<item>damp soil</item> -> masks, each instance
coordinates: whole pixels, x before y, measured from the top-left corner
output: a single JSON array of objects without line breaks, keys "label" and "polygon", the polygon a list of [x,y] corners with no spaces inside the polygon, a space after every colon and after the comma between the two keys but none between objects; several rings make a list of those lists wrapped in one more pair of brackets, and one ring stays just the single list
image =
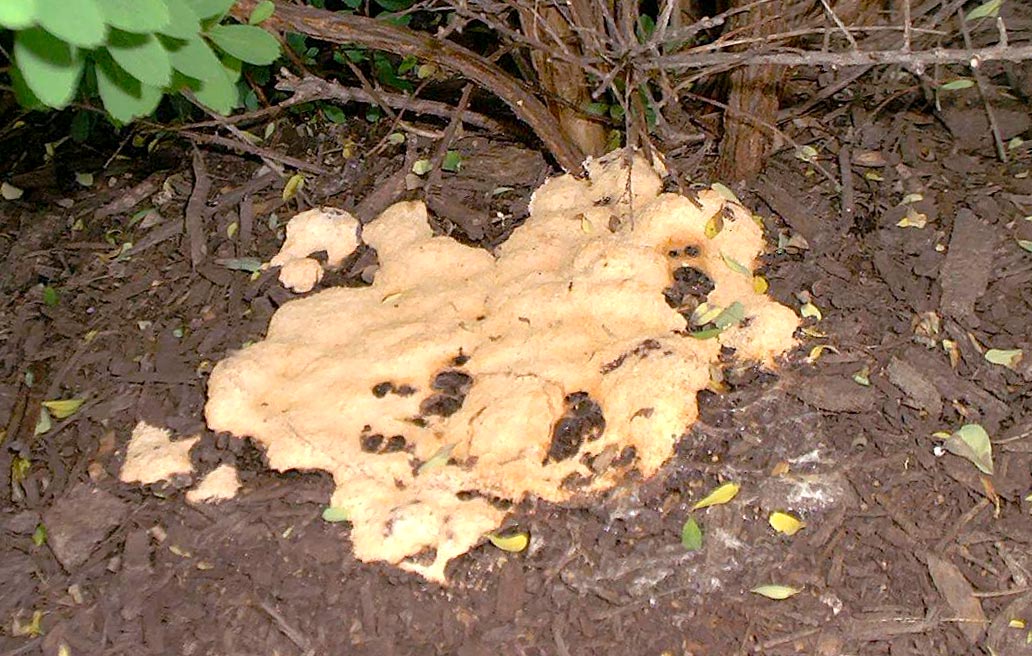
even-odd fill
[{"label": "damp soil", "polygon": [[[1032,622],[1032,475],[1032,255],[1018,244],[1032,235],[1032,151],[1018,146],[1006,165],[994,157],[991,143],[958,133],[972,123],[941,121],[920,104],[881,103],[873,92],[793,126],[795,141],[819,146],[821,170],[786,151],[774,154],[760,178],[733,188],[761,218],[772,246],[762,269],[774,298],[797,309],[808,300],[822,312],[806,321],[798,347],[773,372],[734,368],[700,397],[700,415],[661,474],[564,507],[529,500],[515,507],[506,528],[530,532],[530,547],[513,555],[486,543],[451,563],[447,589],[383,565],[358,563],[350,554],[347,525],[320,518],[334,485],[324,473],[270,472],[250,442],[208,432],[202,420],[206,377],[214,362],[262,335],[274,310],[294,297],[268,272],[251,275],[246,263],[272,257],[291,214],[319,203],[349,209],[367,221],[394,200],[421,196],[407,174],[415,157],[436,147],[418,138],[363,158],[379,135],[360,124],[331,127],[348,133],[269,141],[295,157],[317,159],[332,175],[310,177],[298,197],[282,200],[283,179],[248,160],[212,150],[166,152],[160,162],[130,148],[107,170],[102,157],[77,161],[72,143],[54,154],[95,174],[92,185],[50,184],[33,170],[4,170],[7,179],[42,180],[18,200],[0,203],[0,429],[5,430],[0,457],[0,654],[237,654],[474,655],[717,654],[919,654],[1024,653],[1027,630],[1011,627],[1011,619]],[[429,191],[436,229],[472,244],[495,246],[525,217],[529,194],[550,172],[543,156],[522,146],[475,136],[459,140],[465,167]],[[129,432],[138,420],[203,438],[192,451],[197,478],[225,462],[237,466],[244,487],[235,499],[212,506],[185,502],[186,478],[143,488],[117,482]],[[994,475],[984,476],[961,456],[940,453],[934,433],[973,423],[993,437]],[[557,426],[552,458],[604,428],[589,399],[569,398],[569,425]],[[321,285],[366,285],[375,273],[375,253],[361,252]],[[443,414],[462,400],[465,382],[457,368],[442,373],[429,414]],[[667,299],[690,316],[707,283],[685,269]],[[36,435],[41,400],[85,398],[77,412]],[[733,503],[692,512],[694,501],[727,480],[742,485]],[[771,530],[766,518],[777,510],[795,513],[807,526],[791,538]],[[691,516],[703,530],[703,549],[689,552],[681,543],[682,525]],[[1007,367],[986,361],[985,349],[1022,349],[1026,359]],[[749,592],[772,582],[801,591],[780,602]],[[702,151],[677,169],[705,182]],[[366,436],[371,450],[390,448],[390,436]],[[353,156],[330,146],[353,137]]]}]

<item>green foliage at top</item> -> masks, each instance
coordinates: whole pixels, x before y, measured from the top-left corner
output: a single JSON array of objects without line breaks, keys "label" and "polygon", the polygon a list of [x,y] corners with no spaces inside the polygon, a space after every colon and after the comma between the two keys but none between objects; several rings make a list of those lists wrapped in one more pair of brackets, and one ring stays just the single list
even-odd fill
[{"label": "green foliage at top", "polygon": [[190,90],[201,103],[225,115],[242,103],[237,85],[243,64],[268,65],[280,56],[277,38],[256,25],[271,16],[274,7],[271,2],[259,3],[247,25],[222,23],[234,0],[0,0],[0,27],[14,31],[12,81],[19,101],[28,108],[64,108],[83,90],[87,95],[98,94],[111,117],[121,124],[152,113],[165,94]]}]

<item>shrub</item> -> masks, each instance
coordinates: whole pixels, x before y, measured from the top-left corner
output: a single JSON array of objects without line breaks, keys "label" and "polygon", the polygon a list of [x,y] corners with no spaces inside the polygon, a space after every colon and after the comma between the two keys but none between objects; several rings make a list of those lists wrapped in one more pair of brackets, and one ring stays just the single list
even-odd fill
[{"label": "shrub", "polygon": [[280,46],[274,36],[256,25],[272,14],[272,2],[262,2],[255,8],[248,25],[223,23],[234,0],[20,0],[0,3],[0,26],[14,31],[12,82],[19,102],[33,108],[64,108],[81,92],[89,96],[98,95],[110,116],[121,123],[152,113],[164,95],[189,90],[201,102],[224,115],[241,104],[238,86],[243,62],[258,65],[269,65],[279,56]]}]

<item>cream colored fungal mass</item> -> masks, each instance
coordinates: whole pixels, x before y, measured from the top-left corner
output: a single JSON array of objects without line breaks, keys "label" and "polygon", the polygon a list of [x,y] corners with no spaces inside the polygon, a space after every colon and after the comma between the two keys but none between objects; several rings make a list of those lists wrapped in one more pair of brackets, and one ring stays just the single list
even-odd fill
[{"label": "cream colored fungal mass", "polygon": [[[568,175],[549,180],[534,194],[529,220],[492,254],[431,233],[423,203],[398,202],[362,230],[361,240],[375,249],[381,264],[374,283],[366,288],[331,288],[284,305],[273,317],[265,340],[243,349],[217,365],[211,377],[206,415],[211,429],[252,437],[264,446],[273,469],[328,470],[337,484],[329,504],[348,513],[355,556],[366,561],[385,561],[443,584],[447,562],[474,547],[507,517],[500,500],[518,502],[529,494],[556,503],[610,489],[633,470],[650,477],[671,455],[675,444],[697,417],[696,394],[708,384],[722,346],[733,348],[738,359],[768,366],[793,344],[796,314],[755,291],[751,273],[764,247],[761,230],[744,208],[707,189],[693,199],[661,191],[660,176],[639,159],[629,181],[624,157],[611,157],[589,163],[587,180]],[[693,267],[714,283],[705,300],[712,309],[735,308],[721,333],[706,340],[688,335],[695,330],[663,295],[681,267]],[[723,227],[713,236],[716,216]]]}]

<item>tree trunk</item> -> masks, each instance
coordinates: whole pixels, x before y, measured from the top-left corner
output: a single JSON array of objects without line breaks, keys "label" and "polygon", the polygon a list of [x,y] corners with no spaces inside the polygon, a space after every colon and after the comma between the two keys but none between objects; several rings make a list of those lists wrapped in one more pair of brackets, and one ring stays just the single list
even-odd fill
[{"label": "tree trunk", "polygon": [[[550,111],[558,120],[561,132],[586,155],[600,155],[604,153],[606,142],[606,127],[583,116],[583,109],[591,100],[587,77],[582,69],[575,64],[552,59],[547,51],[533,48],[530,58]],[[563,42],[568,50],[579,54],[581,50],[580,42],[567,21],[555,7],[547,5],[532,8],[521,3],[518,10],[523,33],[532,40],[551,46],[557,39]],[[596,28],[591,14],[585,16],[571,5],[572,18],[587,34]],[[580,24],[589,20],[593,24]]]},{"label": "tree trunk", "polygon": [[[716,172],[719,178],[731,182],[753,177],[761,170],[772,145],[772,136],[769,126],[776,124],[779,107],[779,91],[785,71],[783,66],[769,65],[742,66],[730,74],[731,87],[723,120],[724,135],[719,148],[719,157]],[[762,3],[747,11],[735,15],[729,20],[728,29],[741,30],[742,36],[767,36],[784,31],[783,3]],[[733,0],[732,5],[742,7],[752,4],[752,0]]]}]

